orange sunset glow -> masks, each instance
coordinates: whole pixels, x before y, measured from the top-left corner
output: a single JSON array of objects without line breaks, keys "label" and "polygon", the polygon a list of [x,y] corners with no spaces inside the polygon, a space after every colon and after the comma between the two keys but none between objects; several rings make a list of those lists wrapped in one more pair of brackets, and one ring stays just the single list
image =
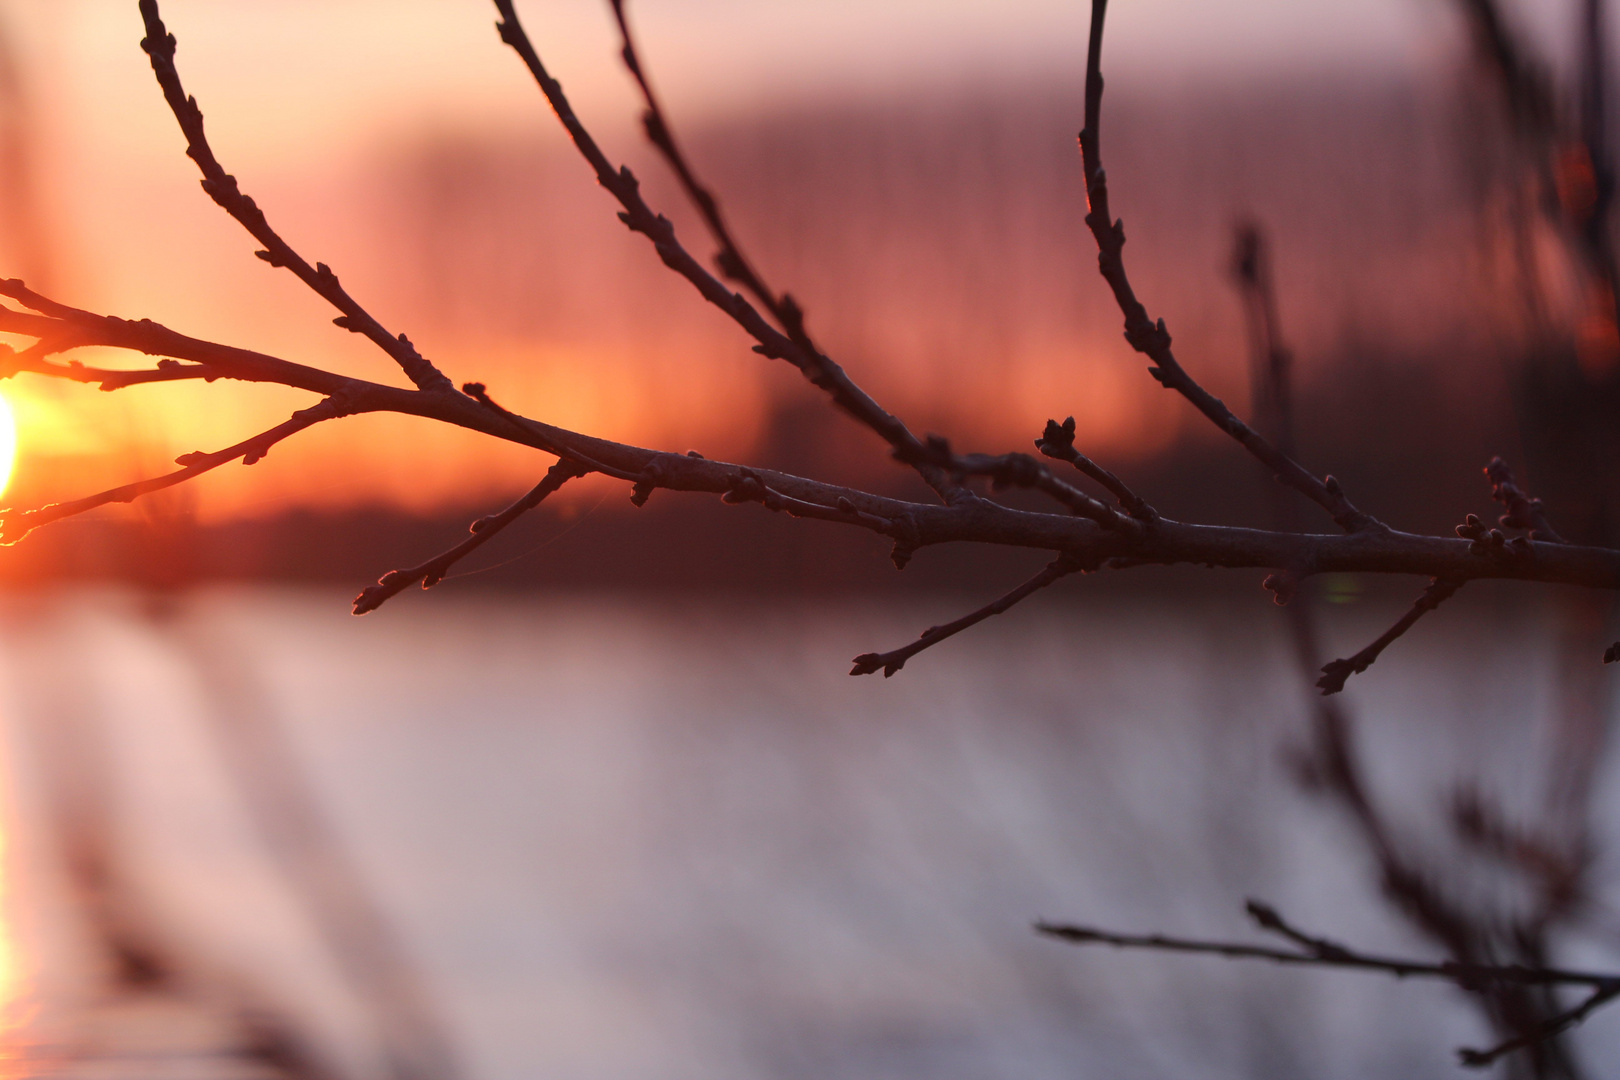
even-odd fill
[{"label": "orange sunset glow", "polygon": [[[1076,415],[1090,451],[1127,463],[1161,451],[1182,436],[1185,418],[1140,378],[1087,274],[1073,128],[1072,49],[1083,27],[1069,5],[1030,0],[1017,20],[998,5],[958,0],[918,36],[904,4],[881,15],[854,3],[819,6],[792,64],[759,67],[748,39],[803,18],[789,6],[739,22],[715,9],[645,3],[646,33],[671,104],[771,278],[791,288],[837,359],[915,427],[946,432],[963,445],[1025,444],[1049,415]],[[641,445],[746,460],[778,404],[802,392],[794,372],[766,362],[621,228],[517,63],[503,53],[477,5],[353,3],[323,6],[179,2],[165,7],[188,88],[201,102],[217,152],[297,249],[329,263],[392,332],[405,332],[456,380],[482,380],[500,400],[533,416]],[[28,46],[19,63],[32,204],[28,247],[2,237],[12,270],[66,302],[373,378],[397,378],[385,356],[333,327],[321,301],[251,257],[251,240],[204,197],[140,49],[133,5],[90,1],[14,7],[10,33]],[[262,465],[219,469],[180,498],[204,520],[376,503],[423,511],[498,497],[529,483],[545,463],[534,454],[404,417],[361,417],[323,426],[278,446]],[[176,455],[228,445],[310,402],[292,391],[221,384],[143,386],[110,394],[21,376],[7,386],[16,414],[18,472],[8,503],[53,502],[163,471]],[[600,5],[571,2],[536,11],[535,23],[573,97],[614,153],[626,155],[683,228],[691,228],[633,130],[635,108]],[[1235,313],[1224,306],[1179,319],[1219,384],[1241,361]],[[1031,86],[961,84],[950,66],[967,48],[1023,58],[1015,69]],[[1121,71],[1141,70],[1147,40],[1180,10],[1166,3],[1120,31]],[[1387,59],[1411,27],[1386,11],[1361,25],[1362,50]],[[987,109],[1031,111],[1038,117],[984,144],[973,135]],[[1208,48],[1193,62],[1212,72],[1235,62]],[[1191,271],[1208,294],[1215,251]],[[135,357],[85,353],[83,362],[127,366]],[[1257,3],[1251,23],[1268,27],[1277,13]],[[1142,238],[1144,259],[1171,236]],[[1235,48],[1264,51],[1263,35]]]},{"label": "orange sunset glow", "polygon": [[1502,1060],[1513,1077],[1575,1080],[1619,1052],[1620,945],[1614,913],[1620,648],[1620,0],[0,0],[0,1076],[440,1080],[1150,1076],[1438,1076]]}]

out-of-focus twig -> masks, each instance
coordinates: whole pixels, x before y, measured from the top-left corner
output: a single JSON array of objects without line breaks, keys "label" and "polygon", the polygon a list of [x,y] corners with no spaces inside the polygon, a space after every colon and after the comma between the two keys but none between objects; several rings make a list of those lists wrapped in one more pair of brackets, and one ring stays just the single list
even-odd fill
[{"label": "out-of-focus twig", "polygon": [[[1324,693],[1310,702],[1314,717],[1311,746],[1300,765],[1313,787],[1340,804],[1378,864],[1383,892],[1413,926],[1446,949],[1456,963],[1478,966],[1496,956],[1496,920],[1448,897],[1440,882],[1406,848],[1366,778],[1352,739],[1351,718],[1339,701],[1325,696],[1342,689],[1345,677],[1369,666],[1379,653],[1427,612],[1455,593],[1461,583],[1436,577],[1415,604],[1391,629],[1354,657],[1322,665],[1316,621],[1309,596],[1289,604],[1286,612],[1298,667],[1307,678],[1323,672],[1316,685]],[[1252,368],[1257,400],[1281,445],[1293,446],[1295,437],[1288,351],[1282,344],[1276,299],[1260,230],[1252,226],[1240,229],[1235,267],[1250,318]],[[1501,1035],[1501,1044],[1528,1051],[1535,1076],[1575,1078],[1577,1066],[1555,1039],[1562,1028],[1551,1022],[1559,1007],[1545,990],[1511,983],[1485,982],[1471,986],[1486,1020]],[[1470,514],[1456,531],[1479,557],[1503,561],[1526,558],[1529,541],[1519,537],[1511,541]],[[1529,961],[1519,967],[1545,968],[1541,938],[1554,908],[1511,936],[1513,952]],[[1580,890],[1578,876],[1556,881],[1541,878],[1545,895],[1567,905]],[[1278,499],[1274,507],[1278,528],[1290,526],[1294,507]],[[1270,928],[1288,933],[1285,923],[1261,921]],[[1495,816],[1476,803],[1481,818]]]}]

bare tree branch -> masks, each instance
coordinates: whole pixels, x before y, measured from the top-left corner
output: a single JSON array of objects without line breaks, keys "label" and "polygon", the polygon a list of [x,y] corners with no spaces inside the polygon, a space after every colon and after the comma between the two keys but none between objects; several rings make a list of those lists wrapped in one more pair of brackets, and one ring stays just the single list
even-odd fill
[{"label": "bare tree branch", "polygon": [[1382,972],[1399,978],[1420,977],[1442,979],[1470,991],[1492,983],[1525,986],[1578,985],[1609,992],[1609,999],[1620,993],[1620,975],[1548,967],[1478,964],[1453,961],[1430,962],[1362,953],[1328,941],[1300,933],[1283,922],[1271,906],[1250,899],[1246,907],[1261,928],[1280,933],[1300,946],[1292,950],[1235,942],[1221,942],[1162,935],[1131,935],[1071,924],[1036,922],[1037,932],[1077,945],[1103,944],[1118,948],[1217,955],[1230,958],[1264,960],[1285,965],[1358,969]]},{"label": "bare tree branch", "polygon": [[1341,692],[1350,675],[1362,673],[1375,662],[1381,652],[1413,626],[1424,614],[1435,609],[1461,587],[1462,582],[1435,578],[1406,613],[1392,626],[1367,646],[1349,658],[1332,660],[1322,668],[1322,673],[1316,684],[1324,696]]},{"label": "bare tree branch", "polygon": [[995,601],[965,616],[946,624],[930,627],[913,644],[882,654],[868,653],[855,657],[851,676],[871,674],[881,669],[887,679],[899,671],[912,656],[991,616],[1001,614],[1029,596],[1071,573],[1087,570],[1086,566],[1067,556],[1060,556],[1035,576]]},{"label": "bare tree branch", "polygon": [[114,488],[77,500],[24,511],[0,510],[0,544],[12,544],[37,527],[114,502],[130,502],[139,497],[184,482],[231,461],[241,459],[247,466],[256,463],[278,442],[316,423],[361,411],[352,408],[334,398],[327,398],[313,406],[295,413],[290,419],[260,434],[222,450],[210,453],[198,452],[183,455],[175,460],[182,468],[176,472]]},{"label": "bare tree branch", "polygon": [[23,304],[31,310],[23,313],[0,304],[0,332],[29,336],[45,347],[40,356],[87,346],[99,346],[126,349],[150,355],[188,360],[213,370],[218,377],[247,381],[272,382],[324,395],[342,392],[354,393],[367,386],[401,395],[404,391],[355,379],[256,352],[188,337],[147,319],[135,321],[100,315],[54,302],[30,290],[19,279],[0,280],[0,294]]},{"label": "bare tree branch", "polygon": [[187,365],[171,359],[163,359],[152,369],[106,369],[87,366],[77,361],[59,365],[43,358],[49,350],[43,344],[18,352],[0,343],[0,379],[8,378],[25,371],[50,377],[88,384],[98,384],[102,391],[112,391],[140,384],[200,379],[211,382],[220,374],[206,365],[197,364]]},{"label": "bare tree branch", "polygon": [[[1123,514],[1063,482],[1028,455],[955,455],[943,440],[919,441],[817,354],[807,353],[741,297],[729,291],[674,242],[673,231],[641,201],[633,176],[611,167],[535,54],[507,2],[500,0],[502,38],[520,54],[602,184],[620,201],[627,224],[651,238],[666,261],[753,334],[766,354],[785,356],[888,439],[898,455],[930,474],[938,491],[959,492],[955,477],[985,475],[998,485],[1030,486],[1060,500],[1075,516],[1014,509],[960,492],[942,506],[899,500],[788,474],[603,440],[518,415],[495,404],[474,383],[457,395],[430,377],[428,390],[391,387],[180,334],[152,322],[111,318],[58,304],[13,281],[0,283],[0,292],[29,310],[0,306],[0,331],[34,338],[34,345],[9,356],[16,370],[113,386],[187,378],[227,378],[279,383],[342,402],[342,412],[389,411],[431,419],[533,447],[582,467],[631,482],[638,503],[657,489],[701,492],[876,532],[894,539],[897,565],[923,547],[962,540],[1046,550],[1086,568],[1186,562],[1212,566],[1269,568],[1297,577],[1332,571],[1412,574],[1452,581],[1504,578],[1620,588],[1620,551],[1520,540],[1507,544],[1412,535],[1370,525],[1349,503],[1291,463],[1293,459],[1238,431],[1239,439],[1351,526],[1349,536],[1331,536],[1188,524],[1163,518],[1113,475],[1074,450],[1072,425],[1050,424],[1037,446],[1048,456],[1067,460],[1116,496]],[[153,0],[141,0],[148,31],[145,46],[213,194],[273,250],[267,225],[218,166],[202,137],[200,116],[182,92],[173,68],[173,39],[164,31]],[[1088,80],[1086,150],[1092,229],[1099,233],[1104,270],[1126,310],[1133,337],[1141,339],[1146,316],[1129,291],[1107,207],[1097,141],[1101,86],[1098,62],[1103,4],[1095,10]],[[29,526],[186,480],[221,459],[214,454],[191,462],[180,472],[69,504],[12,514],[10,522]],[[112,346],[160,357],[156,368],[126,372],[44,362],[49,354],[86,346]],[[1212,417],[1231,416],[1180,371],[1155,331],[1151,353],[1164,377]],[[285,437],[279,429],[219,454],[246,457],[261,440]],[[309,271],[340,305],[353,304],[316,270]]]},{"label": "bare tree branch", "polygon": [[1124,316],[1126,341],[1152,361],[1149,373],[1165,387],[1176,390],[1222,430],[1229,434],[1281,480],[1322,506],[1340,526],[1350,532],[1379,531],[1385,526],[1353,505],[1332,476],[1320,480],[1240,420],[1222,401],[1209,393],[1182,368],[1172,352],[1170,335],[1161,319],[1155,322],[1135,295],[1127,275],[1121,251],[1125,241],[1123,223],[1110,217],[1107,184],[1100,153],[1100,111],[1104,84],[1100,64],[1107,0],[1093,0],[1088,52],[1085,97],[1085,126],[1079,135],[1089,211],[1085,219],[1099,246],[1099,267]]},{"label": "bare tree branch", "polygon": [[1488,1049],[1459,1048],[1457,1052],[1461,1064],[1474,1068],[1486,1068],[1508,1053],[1527,1048],[1554,1038],[1583,1022],[1590,1014],[1620,995],[1620,980],[1598,986],[1580,1005],[1550,1018],[1533,1032],[1504,1041]]},{"label": "bare tree branch", "polygon": [[625,0],[609,0],[621,35],[623,60],[640,89],[646,106],[643,122],[648,139],[659,151],[675,174],[683,190],[697,209],[719,248],[714,261],[723,277],[744,286],[799,346],[809,352],[817,352],[804,325],[803,312],[790,295],[777,293],[769,287],[741,249],[724,218],[715,194],[699,180],[675,140],[673,129],[648,81],[625,12]]},{"label": "bare tree branch", "polygon": [[[902,530],[911,549],[963,540],[1070,553],[1084,563],[1127,565],[1187,563],[1238,568],[1264,568],[1305,573],[1336,572],[1399,573],[1460,580],[1509,579],[1575,584],[1608,589],[1620,588],[1620,552],[1600,548],[1527,541],[1498,550],[1455,538],[1422,536],[1390,530],[1336,536],[1189,524],[1160,517],[1142,531],[1105,529],[1089,518],[1021,510],[978,499],[952,507],[911,502],[755,467],[764,485],[812,514],[893,536]],[[32,301],[58,314],[29,316],[29,328],[0,312],[2,328],[19,333],[54,333],[70,320],[77,345],[113,346],[210,365],[223,377],[277,383],[330,396],[341,395],[349,412],[391,411],[452,424],[576,460],[608,475],[659,488],[724,495],[738,488],[744,466],[608,441],[507,412],[506,417],[466,395],[408,390],[332,373],[265,354],[188,337],[153,322],[116,319],[55,305],[36,297]],[[13,283],[0,283],[0,294],[34,296]],[[840,511],[840,500],[848,501],[854,512]]]},{"label": "bare tree branch", "polygon": [[566,481],[586,474],[587,469],[567,459],[560,459],[539,483],[522,497],[500,512],[478,519],[471,524],[469,537],[450,549],[416,567],[390,571],[358,595],[353,604],[353,614],[362,615],[374,610],[412,584],[420,582],[424,590],[438,584],[453,565],[489,540],[562,486]]},{"label": "bare tree branch", "polygon": [[[1341,804],[1379,865],[1383,893],[1412,924],[1444,947],[1460,963],[1494,962],[1502,934],[1495,920],[1447,897],[1424,863],[1403,850],[1386,814],[1377,806],[1354,749],[1350,717],[1335,699],[1315,698],[1312,747],[1297,761],[1303,781]],[[1255,409],[1273,429],[1283,452],[1293,454],[1294,426],[1290,379],[1291,355],[1282,343],[1273,279],[1259,228],[1249,225],[1240,228],[1233,266],[1249,322]],[[1559,1009],[1549,989],[1487,983],[1478,988],[1475,1000],[1489,1025],[1531,1051],[1528,1063],[1535,1076],[1573,1080],[1578,1074],[1568,1054],[1548,1032],[1547,1021]],[[1554,912],[1567,909],[1581,896],[1579,858],[1538,865],[1534,873],[1546,903],[1527,924],[1515,926],[1508,935],[1510,954],[1521,957],[1526,966],[1545,966],[1544,929]],[[1308,679],[1316,675],[1320,662],[1312,604],[1308,598],[1287,608],[1298,664]],[[1519,546],[1471,515],[1457,534],[1473,542],[1472,550],[1484,557],[1509,557]],[[1280,528],[1293,528],[1296,507],[1273,488],[1274,523]],[[1482,799],[1470,803],[1477,815],[1464,823],[1461,799],[1457,805],[1459,827],[1477,825],[1481,831],[1500,817],[1486,812]],[[1289,573],[1266,579],[1280,603],[1286,603],[1301,575]],[[1335,948],[1332,943],[1300,937],[1277,916],[1267,926],[1316,948]]]},{"label": "bare tree branch", "polygon": [[1129,488],[1114,474],[1078,451],[1075,446],[1076,422],[1071,415],[1060,425],[1054,420],[1048,420],[1042,437],[1035,442],[1037,447],[1044,456],[1069,462],[1077,469],[1112,493],[1130,516],[1144,522],[1152,522],[1158,519],[1158,512]]},{"label": "bare tree branch", "polygon": [[927,446],[935,461],[957,478],[976,476],[989,478],[995,490],[1012,487],[1038,490],[1082,516],[1087,517],[1106,529],[1135,535],[1143,531],[1143,523],[1119,512],[1059,479],[1043,464],[1029,455],[1018,452],[995,456],[981,454],[953,455],[946,440],[930,435]]},{"label": "bare tree branch", "polygon": [[[550,75],[519,21],[511,0],[494,0],[501,17],[497,25],[501,38],[523,59],[551,107],[601,184],[623,207],[620,218],[628,228],[649,238],[664,264],[691,283],[703,297],[734,320],[756,341],[755,352],[793,364],[815,385],[827,392],[836,404],[884,438],[899,459],[913,466],[948,504],[967,496],[930,462],[924,446],[900,420],[884,409],[853,381],[839,365],[813,346],[803,332],[802,315],[789,296],[777,297],[753,274],[760,296],[781,309],[778,316],[789,333],[774,328],[749,301],[706,270],[677,240],[671,221],[650,209],[640,193],[639,182],[626,165],[616,170],[575,113],[559,82]],[[737,253],[735,264],[725,264],[728,275],[747,265]],[[737,252],[725,231],[722,251]],[[714,199],[700,186],[695,186],[713,207]],[[725,229],[715,206],[715,220]]]},{"label": "bare tree branch", "polygon": [[177,39],[168,33],[160,17],[157,0],[140,0],[139,6],[147,34],[140,44],[149,55],[154,73],[186,139],[188,152],[203,174],[202,188],[217,204],[241,224],[265,248],[255,254],[272,266],[285,267],[342,313],[333,323],[352,332],[363,334],[397,362],[418,389],[453,393],[453,385],[434,365],[419,354],[405,335],[393,336],[341,287],[335,274],[323,263],[309,264],[271,228],[265,216],[250,197],[240,191],[235,177],[223,171],[204,134],[203,115],[195,99],[185,94],[174,61]]}]

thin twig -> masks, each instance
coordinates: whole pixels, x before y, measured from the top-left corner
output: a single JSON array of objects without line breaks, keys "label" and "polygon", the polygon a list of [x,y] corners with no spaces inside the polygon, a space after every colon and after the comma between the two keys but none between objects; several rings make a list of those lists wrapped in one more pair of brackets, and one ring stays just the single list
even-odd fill
[{"label": "thin twig", "polygon": [[989,478],[994,489],[1016,488],[1038,490],[1078,514],[1094,521],[1105,529],[1134,534],[1142,531],[1143,523],[1117,511],[1058,478],[1042,463],[1028,454],[1016,452],[1000,455],[971,454],[959,455],[952,453],[945,439],[930,435],[926,446],[934,461],[958,479],[974,476]]},{"label": "thin twig", "polygon": [[560,459],[530,491],[500,512],[477,519],[470,526],[470,536],[450,549],[415,567],[390,571],[358,595],[353,603],[353,614],[362,615],[374,610],[412,584],[420,582],[424,590],[439,583],[452,566],[539,504],[569,480],[586,474],[589,470],[568,459]]},{"label": "thin twig", "polygon": [[1024,599],[1069,574],[1088,568],[1065,553],[1061,555],[1040,572],[1002,597],[967,615],[946,624],[931,627],[911,644],[884,654],[867,653],[854,658],[851,675],[867,675],[881,669],[886,677],[890,677],[901,669],[912,656],[989,617],[1003,613]]},{"label": "thin twig", "polygon": [[[536,56],[507,0],[497,0],[502,38],[522,56],[600,181],[620,200],[627,225],[651,238],[666,261],[751,332],[764,353],[786,357],[892,442],[897,456],[919,467],[947,497],[945,506],[919,504],[783,473],[611,442],[518,415],[470,388],[466,397],[430,380],[431,390],[408,390],[351,378],[255,352],[186,337],[151,322],[115,319],[56,304],[15,282],[0,283],[0,293],[30,308],[25,312],[0,306],[0,330],[35,338],[28,365],[52,352],[100,344],[205,366],[219,377],[278,383],[318,393],[347,412],[386,411],[432,419],[546,451],[582,467],[631,482],[637,503],[657,489],[701,492],[861,528],[894,538],[898,566],[923,546],[967,540],[1061,552],[1084,567],[1190,562],[1208,566],[1263,567],[1298,576],[1333,571],[1418,574],[1449,580],[1506,578],[1620,588],[1620,551],[1518,540],[1506,547],[1364,527],[1340,537],[1184,524],[1159,517],[1111,474],[1072,451],[1072,432],[1054,423],[1042,445],[1107,487],[1126,508],[1127,518],[1062,482],[1027,455],[951,455],[943,442],[924,444],[862,393],[829,360],[803,351],[747,301],[706,272],[674,241],[672,228],[642,202],[632,175],[609,164]],[[149,31],[145,44],[211,190],[255,230],[263,219],[221,170],[202,138],[200,114],[182,92],[173,67],[173,46],[150,0],[142,0]],[[974,497],[951,478],[972,473],[1040,488],[1082,513],[1074,517],[1014,509]],[[1101,85],[1098,67],[1102,5],[1095,12],[1087,100],[1088,191],[1093,196],[1092,225],[1106,221],[1106,193],[1096,158]],[[217,463],[219,455],[189,459],[183,472],[13,518],[32,525],[178,483]],[[124,374],[75,368],[71,362],[38,373],[119,384],[209,375],[183,364]],[[1116,245],[1103,244],[1103,265],[1117,264],[1116,296],[1131,299]],[[246,452],[275,431],[234,449]],[[1201,401],[1189,379],[1182,391]]]},{"label": "thin twig", "polygon": [[[0,294],[26,306],[30,311],[17,311],[0,304],[0,332],[34,337],[41,356],[92,346],[119,348],[165,358],[182,358],[212,370],[216,377],[247,381],[272,382],[325,395],[341,392],[355,394],[367,388],[398,393],[397,388],[385,387],[249,350],[188,337],[148,319],[130,320],[97,314],[55,302],[31,290],[19,279],[0,280]],[[60,377],[60,372],[43,372],[29,366],[21,369]],[[127,373],[111,372],[114,377]]]},{"label": "thin twig", "polygon": [[1048,419],[1042,437],[1036,440],[1036,446],[1044,456],[1069,462],[1077,469],[1112,493],[1130,516],[1144,522],[1152,522],[1158,519],[1158,511],[1137,495],[1114,474],[1077,450],[1075,446],[1076,420],[1071,415],[1060,425],[1054,420]]},{"label": "thin twig", "polygon": [[[155,367],[147,369],[107,369],[88,366],[76,360],[61,364],[45,359],[46,355],[74,347],[74,342],[41,342],[20,352],[0,343],[0,380],[25,372],[87,384],[97,384],[102,391],[113,391],[140,384],[198,379],[209,382],[221,377],[221,372],[205,364],[184,364],[169,358],[161,359]],[[10,311],[0,305],[0,312]]]},{"label": "thin twig", "polygon": [[1457,1052],[1461,1064],[1473,1068],[1485,1068],[1508,1053],[1548,1041],[1582,1023],[1590,1014],[1620,995],[1620,978],[1605,985],[1600,985],[1578,1006],[1547,1019],[1534,1031],[1505,1041],[1487,1049],[1459,1048]]},{"label": "thin twig", "polygon": [[737,242],[726,221],[714,192],[700,181],[675,140],[673,129],[650,85],[627,20],[624,0],[609,0],[621,35],[621,57],[641,91],[646,108],[643,117],[644,131],[675,174],[683,191],[698,210],[719,249],[715,259],[716,266],[724,277],[741,285],[765,308],[794,341],[807,350],[816,351],[804,325],[803,313],[792,297],[784,293],[779,295],[768,285]]},{"label": "thin twig", "polygon": [[[1620,975],[1548,967],[1479,964],[1450,961],[1432,962],[1367,954],[1290,930],[1286,935],[1300,944],[1298,951],[1245,943],[1202,940],[1158,934],[1142,935],[1124,934],[1090,927],[1041,921],[1034,924],[1037,932],[1077,945],[1103,944],[1119,948],[1215,955],[1231,958],[1264,960],[1286,965],[1356,969],[1382,972],[1399,978],[1416,977],[1443,979],[1471,991],[1493,983],[1521,986],[1579,985],[1620,991]],[[1264,929],[1277,929],[1267,924],[1260,912],[1276,913],[1269,906],[1249,900],[1249,912]]]},{"label": "thin twig", "polygon": [[1212,422],[1235,439],[1283,482],[1322,506],[1342,528],[1350,532],[1379,531],[1385,526],[1353,505],[1332,476],[1320,480],[1244,423],[1219,399],[1210,394],[1183,369],[1171,350],[1171,337],[1162,319],[1155,322],[1135,295],[1127,275],[1122,255],[1125,239],[1123,223],[1110,217],[1107,183],[1100,152],[1100,120],[1103,85],[1100,63],[1107,0],[1093,0],[1088,52],[1085,97],[1085,126],[1079,136],[1089,211],[1085,219],[1099,247],[1099,268],[1125,318],[1125,337],[1132,347],[1153,361],[1149,373],[1163,385],[1179,392]]},{"label": "thin twig", "polygon": [[39,526],[114,502],[130,502],[141,496],[179,484],[236,459],[250,466],[262,459],[276,443],[319,422],[357,411],[328,398],[314,406],[295,413],[285,422],[242,442],[213,453],[197,452],[183,455],[175,460],[182,468],[166,475],[112,488],[84,498],[23,511],[0,510],[0,544],[13,544]]},{"label": "thin twig", "polygon": [[[914,467],[948,504],[967,495],[928,459],[923,445],[912,432],[857,385],[838,364],[817,349],[774,327],[745,297],[727,287],[681,245],[669,220],[651,209],[641,195],[639,182],[627,166],[614,167],[573,110],[559,82],[549,73],[527,35],[510,0],[494,0],[501,18],[497,25],[500,38],[522,58],[561,123],[601,184],[623,208],[620,218],[628,228],[647,237],[665,265],[691,283],[704,299],[728,315],[756,341],[755,351],[770,358],[786,360],[832,397],[834,402],[886,440],[897,458]],[[802,336],[802,318],[790,298],[781,298],[786,327],[798,326]]]},{"label": "thin twig", "polygon": [[204,132],[203,115],[195,99],[185,94],[174,60],[177,42],[162,23],[157,0],[138,0],[147,35],[141,42],[166,99],[187,141],[187,153],[202,171],[204,191],[265,248],[255,254],[272,266],[289,268],[301,281],[343,313],[333,322],[342,328],[364,335],[395,360],[419,389],[453,393],[452,383],[430,362],[420,355],[404,334],[393,336],[341,287],[336,276],[324,262],[312,266],[273,230],[255,202],[240,190],[235,177],[226,172],[215,157]]},{"label": "thin twig", "polygon": [[1349,658],[1334,660],[1323,666],[1321,675],[1316,684],[1324,696],[1341,692],[1350,675],[1362,673],[1374,663],[1383,650],[1409,630],[1423,615],[1433,610],[1458,591],[1463,582],[1436,578],[1429,585],[1404,615],[1393,625],[1370,644]]}]

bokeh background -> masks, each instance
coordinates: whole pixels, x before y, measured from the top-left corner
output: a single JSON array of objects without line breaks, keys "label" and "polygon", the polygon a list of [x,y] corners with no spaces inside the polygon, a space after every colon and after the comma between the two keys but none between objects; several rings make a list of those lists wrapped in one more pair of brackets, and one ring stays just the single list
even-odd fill
[{"label": "bokeh background", "polygon": [[[1029,932],[1037,916],[1230,937],[1249,894],[1370,949],[1433,953],[1386,903],[1353,831],[1297,784],[1290,748],[1304,738],[1307,690],[1257,576],[1141,570],[1075,583],[876,682],[842,675],[852,654],[892,646],[1022,580],[1040,554],[929,550],[896,575],[879,540],[668,493],[638,511],[615,481],[573,484],[442,584],[355,621],[346,598],[390,568],[417,563],[532,484],[548,463],[533,452],[399,416],[321,424],[250,468],[228,466],[156,497],[50,526],[0,554],[0,717],[6,725],[5,1012],[18,1075],[658,1076],[1448,1075],[1454,1045],[1491,1038],[1457,990],[1159,958],[1077,954]],[[1250,409],[1250,345],[1231,271],[1234,227],[1255,222],[1268,237],[1307,463],[1343,478],[1362,506],[1403,529],[1441,531],[1490,505],[1480,466],[1503,453],[1571,536],[1613,543],[1610,489],[1616,338],[1569,241],[1525,196],[1526,158],[1458,3],[1116,0],[1108,38],[1107,160],[1135,283],[1197,377],[1241,412]],[[1145,375],[1094,266],[1076,149],[1087,5],[1053,0],[635,0],[645,59],[694,159],[769,279],[800,298],[819,341],[893,412],[967,450],[1027,449],[1049,417],[1076,416],[1080,443],[1173,517],[1265,525],[1269,483],[1222,436]],[[785,365],[769,363],[624,228],[494,26],[493,6],[471,0],[170,0],[162,6],[217,153],[289,241],[449,373],[529,415],[605,436],[901,493],[913,481]],[[63,302],[382,380],[395,373],[205,198],[146,62],[134,0],[0,0],[0,270]],[[1589,903],[1557,943],[1571,958],[1610,966],[1618,927],[1604,901],[1607,689],[1571,704],[1564,645],[1603,637],[1607,610],[1531,590],[1479,587],[1436,616],[1353,688],[1369,773],[1418,844],[1450,852],[1442,808],[1461,784],[1488,790],[1514,821],[1538,821],[1571,744],[1589,761]],[[223,383],[99,391],[18,377],[0,385],[16,419],[17,457],[3,503],[36,507],[165,470],[177,454],[226,446],[308,403],[294,391]],[[642,139],[606,3],[562,0],[520,6],[535,41],[612,157],[628,161],[695,250],[707,245]],[[1407,588],[1342,577],[1322,584],[1329,644],[1355,649],[1405,606]],[[1511,6],[1513,31],[1561,86],[1579,71],[1579,4]],[[1510,872],[1462,857],[1436,863],[1509,917],[1522,900]],[[1599,1016],[1576,1044],[1598,1073],[1620,1030]]]}]

